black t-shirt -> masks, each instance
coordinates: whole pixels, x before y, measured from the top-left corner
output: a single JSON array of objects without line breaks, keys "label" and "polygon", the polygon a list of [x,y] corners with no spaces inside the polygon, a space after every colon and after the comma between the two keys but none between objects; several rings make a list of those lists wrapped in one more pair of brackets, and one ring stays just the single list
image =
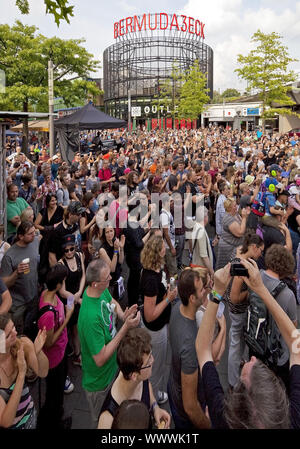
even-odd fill
[{"label": "black t-shirt", "polygon": [[125,243],[125,247],[126,261],[130,269],[139,270],[143,267],[142,266],[140,260],[140,254],[144,246],[143,240],[142,240],[145,235],[144,229],[140,226],[133,228],[128,224],[127,228],[124,228],[124,234],[126,238]]},{"label": "black t-shirt", "polygon": [[300,211],[299,211],[295,209],[293,213],[289,216],[288,220],[288,224],[292,231],[297,232],[298,232],[298,228],[299,226],[296,219],[299,214],[300,214]]},{"label": "black t-shirt", "polygon": [[125,166],[121,167],[118,167],[116,170],[116,181],[120,183],[121,184],[125,184],[125,180],[123,179],[118,179],[122,176],[124,176]]},{"label": "black t-shirt", "polygon": [[173,188],[177,186],[178,180],[177,181],[177,176],[173,174],[172,173],[169,177],[168,183],[169,181],[169,187],[170,191],[173,191]]},{"label": "black t-shirt", "polygon": [[286,240],[284,236],[281,231],[272,227],[268,226],[262,226],[263,233],[264,245],[265,245],[264,252],[274,243],[283,245],[283,247],[286,243]]},{"label": "black t-shirt", "polygon": [[204,388],[206,402],[208,406],[209,414],[213,429],[228,429],[228,426],[225,420],[224,415],[224,392],[220,382],[218,373],[213,362],[210,361],[205,363],[202,370],[202,380]]},{"label": "black t-shirt", "polygon": [[[142,272],[140,285],[141,287],[141,294],[144,299],[145,296],[152,297],[156,297],[156,305],[163,301],[164,296],[167,290],[166,286],[162,283],[163,272],[161,271],[158,273],[152,270],[143,269]],[[143,320],[146,327],[152,331],[157,331],[161,329],[165,324],[169,323],[171,312],[171,304],[169,304],[164,310],[158,318],[150,323],[147,322],[143,313]]]},{"label": "black t-shirt", "polygon": [[[62,245],[64,241],[64,237],[69,234],[73,234],[80,235],[78,231],[79,227],[78,224],[75,224],[66,228],[65,227],[62,222],[53,230],[49,239],[49,252],[55,253],[56,255],[57,261],[61,259],[63,255],[63,250]],[[79,244],[78,240],[77,242],[77,249],[81,248],[78,248]]]}]

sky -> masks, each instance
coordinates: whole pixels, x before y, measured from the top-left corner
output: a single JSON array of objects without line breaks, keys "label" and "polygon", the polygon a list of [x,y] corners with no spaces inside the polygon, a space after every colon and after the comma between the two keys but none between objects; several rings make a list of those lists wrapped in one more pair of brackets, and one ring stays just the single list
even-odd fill
[{"label": "sky", "polygon": [[[205,43],[212,47],[214,54],[214,89],[222,92],[227,88],[235,88],[243,92],[245,87],[244,81],[240,80],[234,71],[237,67],[237,54],[247,55],[251,49],[251,36],[258,30],[269,33],[275,31],[283,36],[283,44],[287,46],[292,57],[300,60],[300,1],[290,0],[223,0],[212,0],[205,2],[198,0],[151,0],[146,7],[140,0],[69,0],[69,3],[74,5],[74,15],[71,19],[70,24],[62,23],[58,29],[51,15],[46,15],[43,0],[29,0],[30,6],[30,12],[28,16],[20,14],[15,4],[15,0],[0,0],[0,6],[1,10],[0,23],[12,25],[16,19],[30,25],[36,25],[41,33],[49,37],[56,36],[65,39],[85,38],[84,46],[98,60],[103,61],[103,51],[115,42],[113,34],[113,23],[125,17],[146,13],[160,12],[182,14],[193,17],[205,23]],[[289,66],[294,70],[300,75],[300,61]],[[102,77],[102,69],[92,76]]]}]

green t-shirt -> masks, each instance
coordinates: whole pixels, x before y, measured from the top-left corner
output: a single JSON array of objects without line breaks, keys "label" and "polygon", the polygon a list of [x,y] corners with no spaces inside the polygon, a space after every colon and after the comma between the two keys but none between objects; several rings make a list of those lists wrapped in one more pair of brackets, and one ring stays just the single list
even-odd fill
[{"label": "green t-shirt", "polygon": [[14,234],[16,231],[16,226],[14,226],[10,220],[16,216],[20,216],[23,210],[30,206],[29,205],[22,197],[19,197],[14,201],[7,200],[7,230],[8,236]]},{"label": "green t-shirt", "polygon": [[115,327],[113,321],[113,313],[110,312],[107,306],[111,303],[112,297],[107,288],[98,299],[90,297],[84,292],[78,320],[78,330],[81,348],[82,364],[82,384],[84,389],[90,392],[100,391],[105,389],[111,382],[116,374],[117,369],[116,350],[111,357],[102,367],[98,367],[94,361],[93,356],[97,355],[105,345],[111,341],[115,333]]}]

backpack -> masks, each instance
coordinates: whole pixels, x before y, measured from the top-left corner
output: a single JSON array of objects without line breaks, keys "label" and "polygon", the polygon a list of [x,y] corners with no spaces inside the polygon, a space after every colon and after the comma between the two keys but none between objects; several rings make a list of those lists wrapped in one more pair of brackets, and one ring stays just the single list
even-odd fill
[{"label": "backpack", "polygon": [[[245,341],[251,351],[259,358],[267,364],[271,358],[272,360],[273,366],[277,366],[277,362],[283,353],[283,350],[280,341],[280,334],[275,321],[262,300],[255,292],[250,291],[249,300],[250,303],[247,312],[247,317],[244,329],[244,335]],[[270,293],[276,300],[276,298],[286,286],[285,282],[280,281],[274,289]]]},{"label": "backpack", "polygon": [[252,204],[251,209],[252,212],[256,215],[260,217],[263,217],[265,214],[265,196],[264,192],[259,192]]},{"label": "backpack", "polygon": [[54,317],[55,327],[54,326],[55,332],[59,327],[59,320],[58,313],[54,306],[53,306],[49,304],[42,307],[42,308],[38,310],[36,319],[32,322],[32,326],[30,328],[26,333],[27,336],[34,342],[35,339],[39,331],[38,322],[38,321],[42,316],[44,314],[49,311],[53,312],[54,313]]}]

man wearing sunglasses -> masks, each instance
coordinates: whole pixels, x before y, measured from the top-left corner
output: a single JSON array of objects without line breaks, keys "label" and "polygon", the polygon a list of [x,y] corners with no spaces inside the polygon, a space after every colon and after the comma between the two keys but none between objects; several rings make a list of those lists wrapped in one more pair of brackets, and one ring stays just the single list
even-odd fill
[{"label": "man wearing sunglasses", "polygon": [[49,261],[50,267],[54,266],[62,257],[64,253],[63,250],[64,240],[66,235],[70,235],[72,234],[76,236],[76,249],[80,250],[79,238],[80,237],[79,227],[78,223],[81,216],[85,211],[85,209],[79,201],[72,201],[69,205],[65,211],[63,221],[55,228],[50,237],[49,242]]}]

